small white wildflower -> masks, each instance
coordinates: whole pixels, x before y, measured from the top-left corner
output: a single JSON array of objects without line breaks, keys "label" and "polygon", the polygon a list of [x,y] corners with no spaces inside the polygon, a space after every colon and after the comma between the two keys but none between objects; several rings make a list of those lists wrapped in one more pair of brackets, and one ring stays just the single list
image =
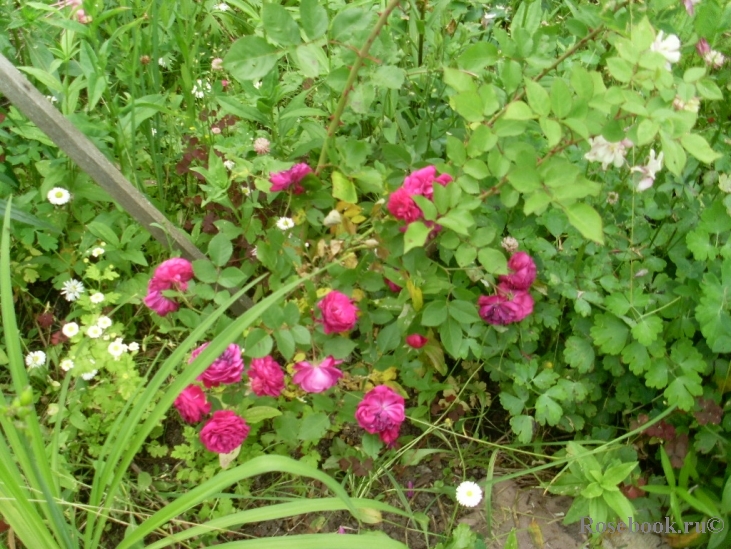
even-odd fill
[{"label": "small white wildflower", "polygon": [[107,349],[110,354],[116,359],[119,359],[127,350],[127,346],[123,342],[122,338],[119,338],[114,341],[110,343]]},{"label": "small white wildflower", "polygon": [[211,69],[214,70],[222,70],[223,68],[223,60],[220,58],[214,58],[211,62]]},{"label": "small white wildflower", "polygon": [[25,364],[30,368],[36,368],[40,367],[44,365],[46,361],[46,356],[45,352],[41,351],[35,351],[29,353],[25,358]]},{"label": "small white wildflower", "polygon": [[253,145],[253,149],[258,155],[262,155],[266,154],[270,152],[270,142],[267,138],[259,137],[254,140]]},{"label": "small white wildflower", "polygon": [[223,12],[227,11],[231,8],[224,2],[223,2],[213,7],[216,9]]},{"label": "small white wildflower", "polygon": [[60,368],[65,371],[69,371],[74,367],[74,363],[73,360],[69,359],[65,359],[60,362]]},{"label": "small white wildflower", "polygon": [[105,253],[105,252],[104,248],[100,247],[96,247],[92,249],[91,254],[94,257],[99,257]]},{"label": "small white wildflower", "polygon": [[255,258],[259,257],[258,256],[258,251],[256,246],[254,246],[251,250],[251,256]]},{"label": "small white wildflower", "polygon": [[474,507],[482,500],[482,490],[476,483],[469,481],[465,481],[458,486],[456,492],[456,498],[459,504],[468,507]]},{"label": "small white wildflower", "polygon": [[584,155],[587,160],[601,162],[604,170],[611,164],[618,168],[624,164],[626,151],[628,147],[632,147],[633,143],[628,139],[624,139],[618,142],[613,143],[606,140],[603,136],[599,135],[594,138],[589,138],[589,142],[591,146],[591,150]]},{"label": "small white wildflower", "polygon": [[340,213],[336,210],[331,210],[328,214],[323,221],[323,225],[328,227],[335,226],[339,225],[342,221],[342,217]]},{"label": "small white wildflower", "polygon": [[95,369],[87,373],[81,375],[81,376],[84,380],[89,381],[95,377],[98,373],[98,369]]},{"label": "small white wildflower", "polygon": [[49,102],[54,103],[58,101],[58,100],[55,96],[49,95],[50,96],[46,96],[46,98]]},{"label": "small white wildflower", "polygon": [[112,321],[109,317],[105,316],[100,316],[96,324],[103,330],[104,330],[112,326]]},{"label": "small white wildflower", "polygon": [[253,83],[253,87],[256,89],[260,89],[262,85],[262,83],[261,81],[257,81]]},{"label": "small white wildflower", "polygon": [[127,345],[127,347],[128,351],[132,352],[136,352],[139,351],[140,347],[138,343],[136,342],[132,342]]},{"label": "small white wildflower", "polygon": [[207,94],[205,93],[210,93],[212,89],[210,83],[202,81],[201,79],[198,79],[192,89],[191,92],[196,98],[201,99]]},{"label": "small white wildflower", "polygon": [[96,304],[102,303],[103,302],[105,298],[104,294],[100,293],[101,292],[97,292],[93,294],[92,294],[89,299],[90,299],[91,303]]},{"label": "small white wildflower", "polygon": [[294,227],[295,225],[294,221],[290,218],[286,217],[281,217],[277,220],[276,225],[280,230],[285,231],[290,229]]},{"label": "small white wildflower", "polygon": [[51,204],[59,206],[68,203],[71,197],[69,191],[61,187],[55,187],[47,193],[47,199]]},{"label": "small white wildflower", "polygon": [[617,203],[619,199],[619,195],[617,192],[611,191],[607,193],[607,198],[606,200],[608,204],[613,205]]},{"label": "small white wildflower", "polygon": [[680,59],[681,56],[680,49],[681,44],[679,39],[676,35],[672,34],[665,37],[663,31],[659,31],[654,41],[650,47],[650,50],[660,53],[667,60],[666,67],[669,71],[672,67],[672,63],[677,63]]},{"label": "small white wildflower", "polygon": [[86,335],[91,338],[95,339],[100,337],[103,333],[102,329],[97,326],[98,325],[94,325],[87,328]]},{"label": "small white wildflower", "polygon": [[631,168],[631,172],[639,172],[644,176],[639,182],[637,188],[640,192],[647,190],[654,184],[656,173],[662,169],[664,153],[662,152],[656,157],[655,151],[651,149],[647,164],[644,166],[636,166]]},{"label": "small white wildflower", "polygon": [[167,66],[167,63],[165,59],[162,57],[161,56],[158,60],[158,65],[164,68],[168,67]]},{"label": "small white wildflower", "polygon": [[71,279],[64,282],[60,293],[64,296],[67,301],[71,302],[76,301],[85,290],[84,286],[82,282],[75,279]]},{"label": "small white wildflower", "polygon": [[251,189],[248,186],[244,185],[242,185],[240,189],[242,194],[245,196],[249,197],[251,193]]},{"label": "small white wildflower", "polygon": [[158,133],[156,128],[151,128],[151,134],[154,136],[158,135],[156,134]]},{"label": "small white wildflower", "polygon": [[230,171],[235,167],[235,162],[231,160],[227,160],[223,162],[223,164],[226,169]]},{"label": "small white wildflower", "polygon": [[721,68],[725,62],[725,56],[720,52],[715,50],[711,50],[703,56],[703,58],[707,65],[711,66],[714,68]]},{"label": "small white wildflower", "polygon": [[79,325],[74,322],[70,322],[65,324],[62,328],[62,332],[66,337],[71,338],[79,333]]},{"label": "small white wildflower", "polygon": [[514,253],[518,250],[519,246],[519,242],[515,238],[511,236],[505,236],[501,242],[501,246],[509,253]]}]

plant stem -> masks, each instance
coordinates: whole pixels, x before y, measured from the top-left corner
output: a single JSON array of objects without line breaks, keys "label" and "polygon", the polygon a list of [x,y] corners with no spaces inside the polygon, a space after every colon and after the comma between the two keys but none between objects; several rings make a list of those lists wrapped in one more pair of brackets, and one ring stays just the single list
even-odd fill
[{"label": "plant stem", "polygon": [[345,87],[332,118],[325,141],[324,141],[318,163],[314,173],[318,176],[325,164],[325,160],[330,142],[333,138],[335,134],[346,105],[358,72],[368,54],[370,48],[379,34],[393,10],[399,5],[400,0],[390,0],[386,8],[381,14],[376,24],[358,53],[345,85]]}]

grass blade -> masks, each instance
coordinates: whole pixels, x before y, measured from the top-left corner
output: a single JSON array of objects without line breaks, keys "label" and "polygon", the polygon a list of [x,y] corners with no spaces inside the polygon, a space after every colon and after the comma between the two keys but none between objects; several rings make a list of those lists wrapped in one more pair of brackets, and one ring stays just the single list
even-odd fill
[{"label": "grass blade", "polygon": [[310,534],[279,537],[232,542],[216,545],[216,549],[350,549],[373,549],[377,547],[381,549],[407,549],[405,545],[384,535]]}]

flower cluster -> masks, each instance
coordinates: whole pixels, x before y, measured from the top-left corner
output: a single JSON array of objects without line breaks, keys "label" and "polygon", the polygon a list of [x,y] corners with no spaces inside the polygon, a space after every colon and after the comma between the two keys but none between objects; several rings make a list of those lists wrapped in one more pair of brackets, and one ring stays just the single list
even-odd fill
[{"label": "flower cluster", "polygon": [[532,258],[524,252],[516,252],[507,263],[512,274],[501,276],[497,289],[497,294],[490,296],[481,296],[478,301],[480,317],[488,323],[495,325],[505,325],[521,321],[533,312],[534,301],[528,290],[536,277],[536,267]]},{"label": "flower cluster", "polygon": [[625,162],[625,157],[627,148],[632,147],[633,143],[628,139],[624,139],[618,142],[613,143],[606,140],[603,136],[599,135],[594,138],[588,138],[592,149],[583,156],[590,161],[601,162],[604,170],[611,164],[618,168],[622,166]]},{"label": "flower cluster", "polygon": [[639,181],[637,189],[641,192],[650,188],[654,183],[657,172],[662,168],[664,152],[662,152],[656,157],[655,151],[651,149],[647,164],[644,166],[636,166],[631,168],[631,172],[638,172],[642,174],[643,178]]},{"label": "flower cluster", "polygon": [[650,47],[650,50],[661,54],[666,60],[666,69],[671,70],[673,63],[677,63],[681,57],[680,48],[681,44],[679,39],[676,35],[672,34],[665,36],[663,31],[659,31],[655,39]]},{"label": "flower cluster", "polygon": [[711,49],[710,45],[705,38],[701,38],[696,45],[696,49],[698,53],[709,67],[716,68],[721,68],[725,62],[725,57],[721,52]]},{"label": "flower cluster", "polygon": [[179,303],[162,295],[162,291],[174,289],[178,291],[183,291],[187,290],[188,281],[193,277],[193,270],[192,265],[188,260],[181,258],[172,258],[159,265],[156,270],[148,285],[148,293],[144,299],[144,303],[159,315],[164,316],[171,312],[176,311],[179,307]]},{"label": "flower cluster", "polygon": [[[409,224],[415,221],[423,219],[424,215],[422,211],[413,199],[414,196],[421,196],[433,201],[433,186],[435,182],[445,187],[453,178],[448,174],[436,175],[436,167],[431,165],[414,172],[405,178],[403,185],[390,195],[387,205],[389,212],[396,218]],[[433,226],[434,222],[426,222],[427,226]],[[436,226],[434,230],[438,231],[441,227]]]}]

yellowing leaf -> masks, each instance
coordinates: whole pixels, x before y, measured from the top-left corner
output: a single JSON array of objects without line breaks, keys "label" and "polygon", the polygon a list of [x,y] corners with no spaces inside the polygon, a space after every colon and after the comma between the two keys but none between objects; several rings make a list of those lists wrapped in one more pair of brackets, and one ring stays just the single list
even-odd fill
[{"label": "yellowing leaf", "polygon": [[423,306],[423,295],[421,289],[416,287],[411,280],[407,280],[407,289],[410,295],[415,311],[418,312]]},{"label": "yellowing leaf", "polygon": [[387,369],[383,371],[375,370],[369,375],[370,379],[374,384],[378,385],[388,381],[393,380],[397,378],[397,372],[396,368],[392,366]]},{"label": "yellowing leaf", "polygon": [[239,454],[241,446],[237,446],[232,452],[225,454],[219,454],[219,462],[222,469],[226,469],[236,458]]}]

